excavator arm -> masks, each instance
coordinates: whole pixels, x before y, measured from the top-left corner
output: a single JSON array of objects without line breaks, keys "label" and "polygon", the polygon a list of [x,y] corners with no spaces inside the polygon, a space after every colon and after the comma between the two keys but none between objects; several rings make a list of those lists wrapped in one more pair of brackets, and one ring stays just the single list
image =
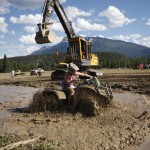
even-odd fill
[{"label": "excavator arm", "polygon": [[39,30],[36,34],[35,40],[37,44],[41,44],[55,42],[57,39],[56,35],[54,33],[50,28],[50,27],[52,24],[52,22],[49,22],[50,20],[51,15],[54,9],[63,27],[68,38],[68,39],[72,38],[76,36],[73,28],[72,27],[72,23],[71,23],[66,15],[64,10],[59,1],[60,0],[45,0],[42,13],[43,13],[43,16],[42,23],[39,23],[38,26]]},{"label": "excavator arm", "polygon": [[39,30],[40,31],[36,32],[35,40],[37,44],[43,44],[48,43],[57,42],[57,37],[54,32],[50,29],[50,26],[54,23],[50,22],[49,22],[53,11],[53,7],[51,6],[53,1],[51,0],[45,0],[42,12],[43,16],[42,17],[42,23],[37,24]]},{"label": "excavator arm", "polygon": [[53,5],[54,3],[53,7],[62,25],[68,38],[69,39],[75,37],[76,37],[74,29],[72,27],[72,23],[71,23],[66,15],[66,14],[63,8],[60,4],[59,0],[53,0]]}]

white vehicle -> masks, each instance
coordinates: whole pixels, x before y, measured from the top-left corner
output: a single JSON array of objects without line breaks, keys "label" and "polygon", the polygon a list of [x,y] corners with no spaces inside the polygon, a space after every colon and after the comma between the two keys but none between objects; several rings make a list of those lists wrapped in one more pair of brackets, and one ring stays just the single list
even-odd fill
[{"label": "white vehicle", "polygon": [[43,68],[36,68],[38,69],[30,70],[30,74],[31,76],[36,75],[37,76],[41,76],[44,72]]}]

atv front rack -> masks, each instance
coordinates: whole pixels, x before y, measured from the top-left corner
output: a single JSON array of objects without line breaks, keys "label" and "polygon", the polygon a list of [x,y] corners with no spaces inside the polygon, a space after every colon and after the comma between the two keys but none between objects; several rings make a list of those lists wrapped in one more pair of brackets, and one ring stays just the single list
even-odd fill
[{"label": "atv front rack", "polygon": [[110,85],[107,84],[104,86],[101,85],[96,87],[96,90],[100,95],[105,97],[109,99],[110,101],[113,97],[112,90]]},{"label": "atv front rack", "polygon": [[112,90],[110,85],[106,84],[105,86],[100,84],[100,82],[96,76],[92,77],[92,78],[87,80],[88,83],[92,83],[95,84],[95,88],[96,90],[100,95],[105,97],[110,100],[113,98]]}]

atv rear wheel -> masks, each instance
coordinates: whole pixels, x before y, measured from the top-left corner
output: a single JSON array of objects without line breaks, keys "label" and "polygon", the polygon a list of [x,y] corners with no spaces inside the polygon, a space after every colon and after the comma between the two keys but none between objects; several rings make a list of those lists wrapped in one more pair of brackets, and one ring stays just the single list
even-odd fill
[{"label": "atv rear wheel", "polygon": [[56,94],[52,92],[43,91],[39,91],[35,93],[33,97],[33,99],[30,105],[31,111],[34,112],[50,111],[53,112],[57,111],[61,109],[60,107],[59,100],[56,95]]},{"label": "atv rear wheel", "polygon": [[40,112],[44,111],[45,105],[44,99],[43,95],[41,91],[37,91],[33,96],[33,98],[31,104],[30,103],[31,112]]},{"label": "atv rear wheel", "polygon": [[45,100],[45,106],[46,108],[45,109],[46,111],[55,112],[60,110],[60,105],[59,100],[56,95],[56,94],[52,92],[50,93],[43,93],[43,96]]}]

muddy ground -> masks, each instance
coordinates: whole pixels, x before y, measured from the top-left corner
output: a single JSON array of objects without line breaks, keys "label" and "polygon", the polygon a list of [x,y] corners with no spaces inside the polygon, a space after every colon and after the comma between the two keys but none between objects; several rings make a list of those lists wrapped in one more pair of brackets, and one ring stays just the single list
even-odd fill
[{"label": "muddy ground", "polygon": [[[4,118],[0,120],[0,150],[5,148],[7,149],[9,148],[5,146],[15,142],[30,140],[40,136],[42,136],[34,142],[33,142],[19,146],[15,149],[35,149],[80,150],[147,150],[150,146],[149,139],[150,133],[150,74],[134,74],[130,75],[126,74],[105,74],[100,80],[102,84],[110,83],[114,94],[113,104],[107,108],[102,109],[99,115],[95,117],[88,118],[82,117],[82,115],[78,113],[75,116],[67,112],[59,112],[54,114],[49,112],[41,113],[31,113],[28,111],[29,101],[9,102],[4,103],[0,103],[0,111],[7,112],[7,111],[11,112],[11,116]],[[35,77],[31,77],[17,77],[13,79],[6,79],[0,80],[0,85],[28,86],[37,88],[41,89],[45,87],[52,87],[54,86],[59,88],[59,81],[51,81],[49,76]]]}]

